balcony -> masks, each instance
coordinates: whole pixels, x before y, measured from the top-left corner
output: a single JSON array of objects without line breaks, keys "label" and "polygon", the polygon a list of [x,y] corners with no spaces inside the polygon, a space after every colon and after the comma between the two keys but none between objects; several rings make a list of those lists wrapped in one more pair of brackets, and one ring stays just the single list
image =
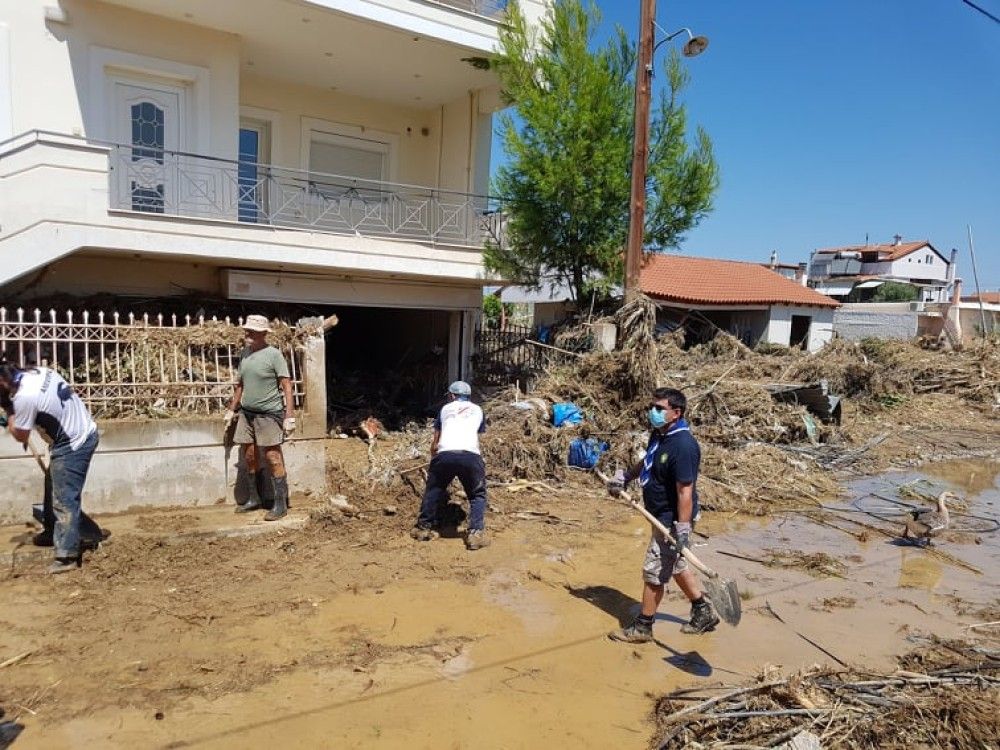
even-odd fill
[{"label": "balcony", "polygon": [[33,130],[0,144],[0,285],[76,252],[125,253],[132,257],[201,259],[206,265],[267,269],[278,267],[301,272],[393,277],[468,285],[485,278],[481,252],[485,242],[502,242],[504,215],[500,202],[485,196],[317,172],[148,147],[128,146]]},{"label": "balcony", "polygon": [[213,158],[201,155],[114,144],[109,149],[109,208],[115,210],[199,220],[237,221],[243,224],[349,235],[360,235],[481,249],[486,241],[500,239],[502,212],[497,202],[487,197],[430,188],[314,172],[278,166]]},{"label": "balcony", "polygon": [[426,0],[429,2],[450,7],[476,15],[494,19],[500,17],[506,10],[507,4],[507,0]]}]

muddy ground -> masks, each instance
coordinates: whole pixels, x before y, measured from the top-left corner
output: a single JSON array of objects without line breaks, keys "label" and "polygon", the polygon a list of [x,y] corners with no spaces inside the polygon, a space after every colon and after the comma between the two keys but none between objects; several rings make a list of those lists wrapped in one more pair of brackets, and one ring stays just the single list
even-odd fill
[{"label": "muddy ground", "polygon": [[[999,619],[1000,533],[957,533],[928,550],[897,546],[891,537],[858,524],[892,530],[898,525],[856,512],[878,497],[900,497],[900,487],[953,488],[965,498],[967,514],[1000,517],[996,435],[969,427],[949,432],[944,411],[913,420],[913,427],[878,446],[877,465],[964,454],[985,456],[845,481],[845,496],[828,501],[842,510],[814,520],[792,511],[761,518],[707,514],[696,549],[708,564],[737,578],[744,600],[743,622],[699,637],[678,633],[688,607],[675,589],[665,598],[656,626],[656,644],[626,647],[605,637],[638,606],[639,566],[649,530],[630,510],[608,499],[597,482],[585,475],[566,485],[520,483],[490,490],[492,547],[470,554],[456,536],[421,544],[408,538],[419,497],[406,487],[386,495],[374,485],[349,484],[356,515],[332,509],[325,498],[297,496],[291,522],[275,529],[219,506],[101,518],[115,534],[76,574],[44,576],[45,560],[9,558],[0,579],[0,664],[0,702],[5,718],[25,725],[15,748],[133,747],[646,748],[654,736],[654,698],[681,685],[741,684],[771,664],[786,669],[843,663],[886,670],[930,634],[951,638],[990,634],[967,626]],[[331,441],[329,462],[336,482],[365,471],[369,453],[358,441]],[[790,553],[826,554],[837,564],[820,570],[796,566]],[[252,536],[219,536],[217,530],[263,532]],[[24,529],[7,527],[2,541],[22,537]],[[773,552],[768,565],[723,554],[762,559]]]}]

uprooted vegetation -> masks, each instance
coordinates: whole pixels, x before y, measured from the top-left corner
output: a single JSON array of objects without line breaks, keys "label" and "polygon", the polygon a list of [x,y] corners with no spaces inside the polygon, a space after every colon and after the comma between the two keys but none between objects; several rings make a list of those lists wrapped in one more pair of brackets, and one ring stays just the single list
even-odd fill
[{"label": "uprooted vegetation", "polygon": [[[688,417],[703,450],[701,493],[704,505],[715,510],[767,514],[776,507],[810,506],[839,493],[833,470],[851,467],[881,468],[877,446],[910,430],[918,434],[934,418],[946,420],[953,429],[993,430],[992,417],[1000,405],[1000,344],[985,340],[960,352],[931,351],[906,342],[867,340],[855,343],[837,340],[815,354],[768,346],[757,352],[721,330],[707,343],[684,349],[682,328],[656,340],[653,335],[655,311],[647,300],[640,300],[616,314],[622,350],[569,356],[550,366],[537,381],[528,399],[514,387],[499,391],[484,405],[491,428],[483,438],[488,470],[495,479],[568,479],[574,471],[565,465],[569,444],[574,437],[593,437],[610,444],[600,466],[612,469],[630,464],[640,455],[646,438],[644,414],[651,390],[658,385],[682,388],[688,397]],[[825,379],[830,392],[846,398],[844,425],[822,423],[802,405],[776,402],[768,388],[769,384],[814,383]],[[583,425],[559,428],[552,427],[551,404],[570,400],[587,416]],[[907,449],[900,449],[901,458],[912,458]]]},{"label": "uprooted vegetation", "polygon": [[694,747],[777,747],[807,732],[824,748],[901,748],[924,747],[981,748],[994,746],[1000,733],[1000,651],[970,642],[946,642],[933,638],[899,660],[900,668],[886,675],[861,668],[835,671],[816,668],[782,678],[774,668],[764,668],[756,683],[709,697],[698,696],[699,689],[678,691],[657,701],[654,716],[659,731],[651,746],[660,750]]}]

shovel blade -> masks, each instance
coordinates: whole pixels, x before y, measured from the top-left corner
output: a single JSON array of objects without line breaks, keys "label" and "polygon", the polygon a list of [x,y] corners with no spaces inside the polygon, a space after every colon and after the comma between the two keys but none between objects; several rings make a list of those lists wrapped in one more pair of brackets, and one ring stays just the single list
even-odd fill
[{"label": "shovel blade", "polygon": [[726,623],[734,627],[740,623],[742,612],[741,600],[736,583],[732,579],[709,578],[705,579],[705,592],[719,615]]}]

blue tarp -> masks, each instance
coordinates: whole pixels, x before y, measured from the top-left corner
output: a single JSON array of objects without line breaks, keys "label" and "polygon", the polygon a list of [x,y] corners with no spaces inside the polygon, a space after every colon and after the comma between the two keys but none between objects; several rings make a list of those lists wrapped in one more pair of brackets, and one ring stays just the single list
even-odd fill
[{"label": "blue tarp", "polygon": [[591,469],[595,467],[603,452],[608,451],[609,443],[592,438],[577,438],[571,441],[567,461],[569,466],[587,469]]},{"label": "blue tarp", "polygon": [[584,416],[581,410],[576,405],[571,402],[553,404],[552,411],[553,426],[560,427],[564,425],[576,425],[582,423]]}]

